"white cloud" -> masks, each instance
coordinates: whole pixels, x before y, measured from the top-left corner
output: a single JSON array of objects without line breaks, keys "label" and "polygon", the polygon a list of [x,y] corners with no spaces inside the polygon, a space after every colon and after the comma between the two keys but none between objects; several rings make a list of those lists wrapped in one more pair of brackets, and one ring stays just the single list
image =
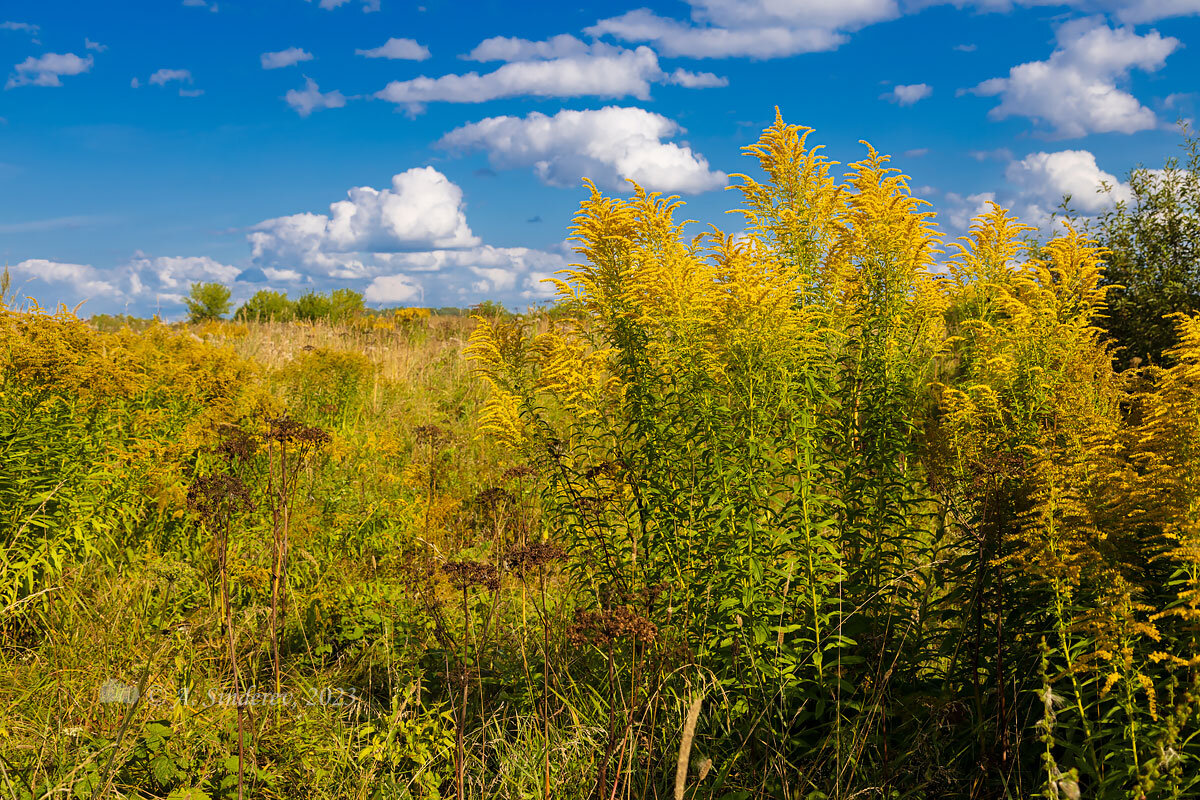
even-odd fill
[{"label": "white cloud", "polygon": [[345,107],[346,99],[342,93],[336,90],[324,93],[320,91],[318,84],[307,76],[304,90],[289,90],[285,96],[285,101],[303,117],[309,116],[313,111],[325,109]]},{"label": "white cloud", "polygon": [[168,256],[154,257],[138,256],[130,261],[128,267],[132,272],[133,286],[144,292],[155,292],[161,294],[186,293],[192,283],[205,282],[232,283],[241,271],[238,267],[224,264],[208,257],[182,257]]},{"label": "white cloud", "polygon": [[1058,47],[1047,60],[1026,63],[1011,68],[1008,78],[992,78],[970,90],[981,96],[999,96],[1002,102],[988,114],[994,119],[1023,116],[1052,126],[1059,136],[1080,137],[1089,133],[1114,132],[1131,133],[1156,127],[1156,115],[1116,83],[1127,79],[1132,68],[1153,72],[1162,67],[1167,57],[1181,45],[1177,38],[1161,36],[1156,30],[1139,36],[1129,28],[1111,28],[1095,17],[1067,22],[1057,30]]},{"label": "white cloud", "polygon": [[450,74],[435,78],[423,76],[411,80],[391,82],[375,96],[405,106],[414,111],[420,110],[425,103],[438,101],[466,103],[482,102],[499,98],[526,95],[549,97],[595,96],[616,98],[629,95],[648,100],[651,82],[665,80],[654,51],[646,47],[628,50],[600,45],[593,48],[589,54],[534,61],[508,63],[489,73]]},{"label": "white cloud", "polygon": [[553,59],[585,55],[590,52],[590,45],[569,34],[561,34],[544,41],[532,41],[515,37],[493,37],[483,41],[462,58],[466,60],[483,62],[498,61],[512,62],[539,59]]},{"label": "white cloud", "polygon": [[709,72],[693,72],[680,68],[670,74],[667,80],[670,83],[693,89],[723,87],[729,84],[728,79]]},{"label": "white cloud", "polygon": [[727,174],[710,170],[707,160],[688,147],[664,140],[683,132],[675,122],[661,115],[640,109],[611,106],[602,109],[585,111],[563,110],[551,117],[536,111],[523,118],[511,116],[492,117],[457,128],[440,138],[438,146],[455,150],[486,149],[491,164],[498,168],[532,168],[542,180],[553,185],[576,186],[585,176],[608,188],[627,189],[624,179],[632,179],[651,190],[671,192],[700,192],[726,186]]},{"label": "white cloud", "polygon": [[890,91],[879,96],[901,106],[910,106],[932,95],[933,89],[928,84],[921,83],[909,85],[897,85]]},{"label": "white cloud", "polygon": [[91,54],[84,59],[73,53],[60,54],[48,53],[37,58],[31,56],[16,66],[6,85],[6,89],[27,85],[50,87],[62,86],[61,76],[72,76],[88,72],[94,64]]},{"label": "white cloud", "polygon": [[268,220],[256,226],[249,237],[255,260],[265,263],[297,264],[332,274],[362,274],[365,269],[360,258],[349,254],[368,252],[382,253],[472,247],[479,243],[467,224],[461,189],[432,167],[412,169],[394,176],[391,189],[376,190],[370,187],[355,187],[348,192],[348,199],[331,204],[329,214],[304,213]]},{"label": "white cloud", "polygon": [[97,52],[103,52],[107,50],[107,46],[91,40],[85,37],[85,49]]},{"label": "white cloud", "polygon": [[27,259],[9,268],[14,280],[37,280],[51,284],[66,285],[74,291],[77,298],[84,299],[95,297],[121,297],[121,291],[111,282],[104,280],[99,271],[90,265],[57,262],[44,259]]},{"label": "white cloud", "polygon": [[263,53],[260,57],[262,68],[268,70],[289,67],[301,62],[312,60],[314,55],[298,47],[291,47],[281,51]]},{"label": "white cloud", "polygon": [[428,59],[431,55],[428,48],[411,39],[405,38],[389,38],[383,45],[370,49],[356,49],[356,54],[370,58],[383,58],[387,59],[421,61]]},{"label": "white cloud", "polygon": [[183,69],[170,69],[164,68],[156,71],[149,77],[148,82],[152,85],[164,86],[168,83],[172,82],[191,83],[193,79],[189,70]]},{"label": "white cloud", "polygon": [[1200,14],[1200,0],[1117,0],[1111,3],[1115,14],[1122,22],[1134,24],[1151,22],[1172,17],[1185,16]]},{"label": "white cloud", "polygon": [[651,42],[665,55],[703,58],[744,57],[766,59],[834,49],[846,40],[846,33],[870,24],[896,18],[900,12],[895,0],[808,0],[802,3],[773,0],[688,0],[692,8],[690,22],[662,17],[644,8],[599,21],[584,31],[592,36],[610,35],[629,42]]},{"label": "white cloud", "polygon": [[[320,0],[319,7],[326,10],[332,10],[337,8],[350,2],[350,0]],[[380,10],[380,0],[363,0],[362,9],[364,13],[376,12]],[[312,3],[312,0],[307,1]]]},{"label": "white cloud", "polygon": [[[1116,176],[1100,169],[1093,154],[1086,150],[1065,150],[1056,152],[1038,152],[1030,154],[1020,161],[1013,160],[1006,169],[1006,179],[1020,191],[1022,198],[1029,202],[1056,207],[1065,195],[1071,195],[1071,206],[1081,212],[1091,214],[1110,208],[1115,201],[1131,199],[1128,185],[1121,183]],[[1114,188],[1111,192],[1099,193],[1102,183]]]},{"label": "white cloud", "polygon": [[368,303],[384,304],[407,303],[419,299],[423,299],[423,289],[421,285],[408,276],[400,274],[375,277],[364,291],[364,300]]},{"label": "white cloud", "polygon": [[35,36],[40,29],[40,26],[28,23],[11,21],[0,22],[0,30],[19,31],[27,33]]},{"label": "white cloud", "polygon": [[210,4],[207,0],[183,0],[182,4],[187,7],[207,8],[212,12],[216,13],[218,10],[218,5],[214,2]]}]

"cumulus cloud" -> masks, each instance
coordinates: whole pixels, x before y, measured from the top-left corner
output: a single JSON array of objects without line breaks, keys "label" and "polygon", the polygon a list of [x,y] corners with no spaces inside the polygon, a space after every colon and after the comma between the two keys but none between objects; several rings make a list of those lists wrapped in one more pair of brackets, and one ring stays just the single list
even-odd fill
[{"label": "cumulus cloud", "polygon": [[60,76],[73,76],[88,72],[93,65],[93,57],[90,55],[84,58],[72,53],[61,54],[48,53],[40,57],[29,57],[24,61],[16,65],[6,85],[6,89],[28,85],[48,87],[62,86]]},{"label": "cumulus cloud", "polygon": [[667,75],[661,70],[655,52],[646,46],[631,50],[596,44],[585,54],[538,60],[510,62],[489,73],[450,74],[435,78],[423,76],[411,80],[391,82],[375,97],[405,106],[412,111],[418,111],[427,103],[436,101],[466,103],[482,102],[499,98],[527,95],[546,97],[568,97],[591,96],[615,98],[626,96],[649,99],[651,82],[667,80]]},{"label": "cumulus cloud", "polygon": [[600,21],[584,31],[592,36],[610,35],[628,42],[649,42],[665,55],[704,58],[746,57],[762,59],[835,49],[846,40],[846,33],[871,24],[895,18],[901,13],[895,0],[809,0],[803,3],[782,3],[775,0],[687,0],[692,8],[689,22],[663,17],[647,9],[640,9]]},{"label": "cumulus cloud", "polygon": [[289,67],[301,62],[312,60],[314,55],[298,47],[291,47],[281,51],[263,53],[260,57],[262,68],[268,70]]},{"label": "cumulus cloud", "polygon": [[89,299],[95,297],[120,297],[122,293],[113,283],[104,279],[100,272],[90,265],[59,262],[43,259],[28,259],[8,268],[15,281],[39,281],[60,287],[68,288],[73,292],[72,296],[79,299]]},{"label": "cumulus cloud", "polygon": [[1130,28],[1110,28],[1098,18],[1084,18],[1063,24],[1057,31],[1057,48],[1047,60],[1026,63],[1013,67],[1007,77],[989,79],[969,91],[982,96],[998,96],[1001,103],[988,114],[994,119],[1023,116],[1051,126],[1058,136],[1079,137],[1092,133],[1113,132],[1131,133],[1156,127],[1157,121],[1155,114],[1117,84],[1128,79],[1131,70],[1155,71],[1163,66],[1166,58],[1181,45],[1177,38],[1161,36],[1156,30],[1140,36]]},{"label": "cumulus cloud", "polygon": [[383,45],[370,49],[356,49],[356,54],[370,58],[382,58],[396,60],[404,60],[423,61],[431,57],[429,49],[412,39],[404,38],[389,38]]},{"label": "cumulus cloud", "polygon": [[479,243],[467,224],[461,189],[432,167],[412,169],[394,176],[391,189],[378,190],[370,187],[355,187],[348,191],[347,199],[330,204],[330,214],[304,213],[268,220],[256,226],[250,236],[254,260],[262,262],[299,263],[317,270],[346,275],[363,274],[362,260],[350,254],[365,252],[399,252],[472,247]]},{"label": "cumulus cloud", "polygon": [[486,39],[461,59],[481,62],[496,61],[512,62],[539,59],[553,59],[587,55],[592,47],[574,36],[567,34],[561,34],[544,41],[534,41],[513,37],[505,37],[499,36]]},{"label": "cumulus cloud", "polygon": [[107,50],[107,46],[89,39],[85,37],[85,49],[97,52],[103,52]]},{"label": "cumulus cloud", "polygon": [[336,90],[322,93],[317,83],[310,78],[306,77],[305,89],[299,90],[289,90],[284,97],[286,101],[300,116],[306,117],[317,110],[345,107],[346,99],[342,93]]},{"label": "cumulus cloud", "polygon": [[164,68],[156,71],[149,77],[148,82],[152,85],[164,86],[170,82],[191,83],[193,79],[189,70],[183,69],[170,69]]},{"label": "cumulus cloud", "polygon": [[723,87],[728,85],[728,79],[709,72],[693,72],[680,68],[671,73],[666,82],[692,89]]},{"label": "cumulus cloud", "polygon": [[584,176],[607,188],[626,189],[625,179],[632,179],[649,189],[670,192],[702,192],[727,185],[726,173],[710,170],[707,160],[689,147],[665,141],[683,132],[677,123],[661,115],[638,108],[609,107],[586,111],[562,110],[551,117],[536,111],[525,117],[506,116],[492,117],[454,129],[439,140],[438,146],[453,150],[485,149],[494,168],[532,168],[542,181],[553,185],[576,186]]},{"label": "cumulus cloud", "polygon": [[933,89],[928,84],[921,83],[909,85],[897,85],[890,91],[880,95],[881,98],[902,106],[910,106],[932,95]]},{"label": "cumulus cloud", "polygon": [[185,294],[193,283],[204,282],[232,283],[241,271],[238,267],[224,264],[208,257],[192,257],[162,256],[158,257],[138,256],[131,260],[128,265],[135,293],[150,292],[167,295]]},{"label": "cumulus cloud", "polygon": [[[1010,163],[1006,170],[1006,177],[1027,201],[1052,208],[1058,205],[1064,195],[1070,195],[1072,207],[1086,214],[1093,214],[1111,207],[1117,200],[1130,200],[1130,189],[1114,175],[1099,168],[1095,156],[1087,150],[1064,150],[1056,152],[1037,152]],[[1111,191],[1101,192],[1102,184],[1111,187]]]},{"label": "cumulus cloud", "polygon": [[366,301],[379,304],[469,304],[485,298],[537,298],[545,294],[535,279],[565,267],[567,259],[560,253],[521,247],[497,247],[481,243],[467,223],[461,189],[433,167],[414,168],[393,177],[391,189],[355,188],[348,192],[347,199],[331,204],[328,214],[304,213],[263,221],[248,234],[254,267],[246,271],[257,279],[307,281],[319,286],[363,285]]},{"label": "cumulus cloud", "polygon": [[405,274],[396,274],[375,277],[364,291],[364,299],[367,303],[384,304],[401,304],[410,303],[415,300],[423,300],[423,290],[421,285]]},{"label": "cumulus cloud", "polygon": [[19,31],[27,33],[31,35],[36,35],[40,28],[36,25],[28,23],[11,21],[0,22],[0,30]]}]

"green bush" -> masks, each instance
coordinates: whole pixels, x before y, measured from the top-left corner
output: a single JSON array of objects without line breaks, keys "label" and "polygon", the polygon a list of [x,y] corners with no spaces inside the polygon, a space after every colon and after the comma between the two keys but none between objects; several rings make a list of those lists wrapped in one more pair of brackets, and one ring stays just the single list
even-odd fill
[{"label": "green bush", "polygon": [[311,291],[301,296],[295,303],[295,316],[299,321],[314,322],[320,320],[328,320],[330,316],[332,305],[329,297],[315,292]]},{"label": "green bush", "polygon": [[261,290],[256,293],[239,308],[235,314],[235,319],[242,321],[268,321],[283,322],[290,321],[295,315],[294,304],[288,298],[286,293],[267,290]]},{"label": "green bush", "polygon": [[230,299],[231,293],[229,288],[219,283],[193,283],[188,296],[184,301],[188,311],[188,322],[196,323],[223,318],[230,310],[231,306]]}]

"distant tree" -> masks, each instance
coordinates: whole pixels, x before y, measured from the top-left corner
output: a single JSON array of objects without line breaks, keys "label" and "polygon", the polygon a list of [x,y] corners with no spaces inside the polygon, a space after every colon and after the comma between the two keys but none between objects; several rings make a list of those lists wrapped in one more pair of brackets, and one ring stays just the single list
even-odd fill
[{"label": "distant tree", "polygon": [[235,319],[246,321],[274,321],[281,322],[290,321],[295,315],[294,303],[288,299],[286,293],[267,290],[259,290],[235,312]]},{"label": "distant tree", "polygon": [[331,292],[329,317],[332,322],[344,322],[363,312],[365,307],[363,295],[351,289],[338,289]]},{"label": "distant tree", "polygon": [[491,300],[485,300],[473,306],[470,309],[471,314],[486,317],[507,317],[511,315],[501,303]]},{"label": "distant tree", "polygon": [[189,314],[189,322],[195,323],[219,319],[229,313],[231,306],[230,299],[231,293],[229,288],[219,283],[195,283],[191,285],[189,294],[184,301]]},{"label": "distant tree", "polygon": [[322,294],[310,291],[300,297],[295,303],[295,317],[300,320],[310,322],[329,319],[331,310],[331,303],[330,298]]},{"label": "distant tree", "polygon": [[1200,137],[1192,136],[1185,127],[1185,156],[1182,166],[1179,158],[1169,158],[1161,171],[1139,167],[1130,172],[1128,182],[1132,197],[1100,217],[1097,240],[1110,251],[1102,283],[1111,286],[1107,296],[1109,305],[1108,318],[1101,323],[1123,350],[1121,360],[1127,367],[1134,358],[1161,364],[1164,352],[1176,344],[1175,324],[1163,316],[1178,312],[1194,313],[1200,310]]}]

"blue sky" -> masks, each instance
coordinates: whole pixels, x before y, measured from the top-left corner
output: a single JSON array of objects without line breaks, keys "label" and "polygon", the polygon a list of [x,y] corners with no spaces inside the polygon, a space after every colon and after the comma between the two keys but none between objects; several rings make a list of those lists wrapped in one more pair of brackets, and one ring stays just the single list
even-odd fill
[{"label": "blue sky", "polygon": [[118,4],[65,0],[4,0],[0,5],[0,178],[0,249],[21,291],[47,304],[87,302],[82,313],[183,314],[180,299],[192,281],[220,280],[232,286],[236,302],[265,287],[298,293],[350,286],[378,305],[468,305],[487,297],[520,309],[545,297],[543,278],[573,259],[565,240],[585,175],[617,193],[627,178],[687,200],[687,217],[737,230],[727,176],[753,167],[740,152],[781,109],[787,121],[811,126],[831,157],[845,163],[862,156],[861,138],[890,153],[953,236],[991,198],[1039,224],[1067,191],[1082,214],[1098,213],[1110,199],[1093,192],[1100,180],[1119,184],[1131,166],[1159,166],[1182,142],[1174,122],[1194,116],[1200,101],[1200,0],[959,0],[694,0],[643,5],[360,0],[129,0]]}]

